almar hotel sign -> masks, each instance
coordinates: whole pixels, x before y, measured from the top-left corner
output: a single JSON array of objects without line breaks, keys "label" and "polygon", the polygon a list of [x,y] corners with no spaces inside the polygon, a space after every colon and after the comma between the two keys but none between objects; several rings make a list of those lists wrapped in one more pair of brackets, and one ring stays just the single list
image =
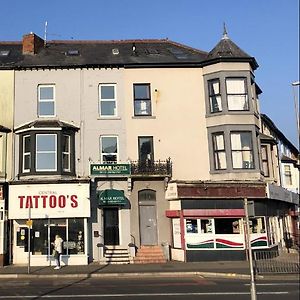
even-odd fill
[{"label": "almar hotel sign", "polygon": [[128,176],[132,173],[131,172],[130,164],[117,164],[110,163],[106,164],[91,164],[90,167],[90,171],[91,175],[106,175],[104,176],[111,175],[119,175]]}]

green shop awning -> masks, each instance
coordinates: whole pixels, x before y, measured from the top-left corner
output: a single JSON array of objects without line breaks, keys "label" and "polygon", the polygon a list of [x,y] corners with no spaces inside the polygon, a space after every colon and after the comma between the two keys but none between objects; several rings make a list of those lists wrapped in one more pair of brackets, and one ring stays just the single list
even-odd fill
[{"label": "green shop awning", "polygon": [[126,203],[126,198],[124,194],[124,191],[112,189],[108,189],[101,191],[97,191],[98,204],[101,206],[114,205],[125,205]]}]

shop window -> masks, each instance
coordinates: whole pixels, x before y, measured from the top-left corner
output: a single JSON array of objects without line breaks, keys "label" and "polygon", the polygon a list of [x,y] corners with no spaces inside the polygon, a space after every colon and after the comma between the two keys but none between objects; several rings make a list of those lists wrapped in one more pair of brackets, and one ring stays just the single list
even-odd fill
[{"label": "shop window", "polygon": [[208,83],[209,97],[210,107],[210,111],[211,113],[220,112],[222,111],[221,94],[220,89],[220,83],[219,79],[215,79],[213,80],[209,80]]},{"label": "shop window", "polygon": [[242,233],[240,223],[240,219],[230,218],[216,218],[215,221],[215,233],[218,234],[238,234]]},{"label": "shop window", "polygon": [[251,132],[231,132],[230,136],[231,144],[232,159],[233,169],[250,169],[254,168],[253,154],[252,137]]},{"label": "shop window", "polygon": [[211,219],[201,219],[200,222],[201,229],[201,233],[213,233],[213,220]]},{"label": "shop window", "polygon": [[189,233],[198,233],[198,224],[197,219],[186,219],[186,232]]},{"label": "shop window", "polygon": [[258,217],[256,218],[250,218],[250,233],[264,233],[266,232],[265,223],[264,217]]},{"label": "shop window", "polygon": [[[85,236],[84,225],[84,218],[75,218],[73,219],[37,219],[33,220],[31,235],[31,247],[33,255],[52,255],[53,244],[50,243],[54,242],[55,235],[60,235],[63,240],[63,255],[73,255],[84,254],[84,240]],[[26,237],[24,233],[24,238],[18,238],[22,242],[27,243]],[[20,232],[18,235],[20,236]]]},{"label": "shop window", "polygon": [[110,117],[117,116],[116,101],[116,85],[114,84],[100,84],[99,89],[99,108],[100,116],[103,117]]},{"label": "shop window", "polygon": [[248,98],[246,86],[246,78],[228,78],[227,77],[226,82],[227,102],[229,111],[242,111],[249,110]]},{"label": "shop window", "polygon": [[55,116],[55,86],[53,85],[39,85],[38,88],[38,116],[41,117],[51,117]]},{"label": "shop window", "polygon": [[134,115],[137,116],[151,116],[151,105],[150,88],[150,84],[135,84],[133,85],[134,93]]},{"label": "shop window", "polygon": [[77,219],[69,219],[68,222],[68,253],[71,254],[83,254],[84,252],[84,224],[83,219],[79,219],[75,218]]},{"label": "shop window", "polygon": [[100,154],[102,163],[117,163],[118,161],[118,137],[116,136],[102,136],[100,138],[100,142],[101,152]]},{"label": "shop window", "polygon": [[213,145],[214,157],[214,161],[215,169],[218,170],[226,169],[227,167],[226,156],[224,138],[224,134],[222,133],[216,133],[214,134],[213,135]]}]

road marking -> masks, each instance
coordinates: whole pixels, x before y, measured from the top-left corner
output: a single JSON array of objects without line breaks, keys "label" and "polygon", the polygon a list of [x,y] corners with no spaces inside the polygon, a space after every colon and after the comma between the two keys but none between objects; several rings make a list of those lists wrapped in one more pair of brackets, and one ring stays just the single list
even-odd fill
[{"label": "road marking", "polygon": [[[20,296],[22,295],[16,296],[0,296],[0,299],[16,299],[23,298],[21,299],[34,298],[89,298],[96,297],[100,298],[109,297],[146,297],[150,297],[173,296],[210,296],[208,295],[216,296],[221,295],[219,296],[226,295],[249,295],[249,292],[202,292],[194,293],[151,293],[145,294],[147,293],[129,294],[97,294],[91,295],[93,294],[87,295],[89,294],[75,295],[28,295]],[[280,295],[289,294],[289,292],[257,292],[257,295]]]},{"label": "road marking", "polygon": [[[296,283],[257,283],[254,285],[259,286],[297,286],[300,284],[298,283],[294,282]],[[245,286],[250,286],[250,284],[245,284]]]}]

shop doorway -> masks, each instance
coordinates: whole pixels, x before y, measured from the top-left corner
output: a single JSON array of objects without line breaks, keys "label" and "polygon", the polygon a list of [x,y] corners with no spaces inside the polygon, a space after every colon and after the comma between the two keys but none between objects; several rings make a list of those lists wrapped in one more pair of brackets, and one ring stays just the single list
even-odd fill
[{"label": "shop doorway", "polygon": [[104,244],[107,245],[119,245],[119,210],[116,206],[116,208],[103,208],[104,226]]},{"label": "shop doorway", "polygon": [[140,233],[141,245],[157,245],[157,228],[156,205],[156,192],[151,190],[144,190],[139,192],[139,213]]}]

